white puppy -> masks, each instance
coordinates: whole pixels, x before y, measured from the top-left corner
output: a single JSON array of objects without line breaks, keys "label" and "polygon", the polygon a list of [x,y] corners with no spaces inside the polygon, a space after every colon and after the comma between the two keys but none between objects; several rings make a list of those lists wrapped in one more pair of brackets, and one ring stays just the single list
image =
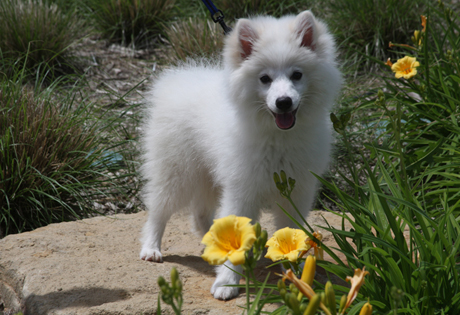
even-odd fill
[{"label": "white puppy", "polygon": [[[283,170],[297,181],[292,197],[302,214],[306,217],[313,203],[317,182],[311,172],[322,174],[330,161],[331,135],[329,112],[341,86],[341,76],[336,67],[334,42],[325,25],[316,19],[310,11],[305,11],[296,16],[288,16],[278,19],[271,17],[260,17],[239,20],[231,34],[227,37],[223,54],[223,63],[208,61],[191,62],[163,72],[153,85],[143,141],[144,161],[142,172],[145,180],[144,201],[149,211],[149,217],[143,230],[141,259],[162,262],[161,241],[166,223],[173,213],[185,208],[193,212],[196,226],[201,233],[207,232],[215,216],[216,209],[220,208],[217,217],[223,217],[232,214],[257,219],[261,208],[272,208],[276,214],[276,223],[279,228],[294,225],[278,207],[277,203],[297,215],[280,195],[273,181],[273,173]],[[239,283],[239,276],[224,266],[219,266],[211,292],[215,298],[226,300],[236,296],[239,289],[223,285]],[[227,262],[232,269],[240,270]]]}]

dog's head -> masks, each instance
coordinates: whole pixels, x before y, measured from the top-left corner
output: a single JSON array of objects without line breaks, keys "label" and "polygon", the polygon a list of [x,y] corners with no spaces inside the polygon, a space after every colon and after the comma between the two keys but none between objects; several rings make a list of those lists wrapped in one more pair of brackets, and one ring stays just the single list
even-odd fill
[{"label": "dog's head", "polygon": [[271,116],[278,128],[282,130],[291,129],[296,123],[302,103],[313,100],[314,96],[308,100],[309,90],[314,89],[315,93],[320,92],[314,85],[321,81],[328,80],[321,72],[324,67],[334,67],[335,50],[333,41],[322,23],[317,21],[310,11],[305,11],[296,16],[290,16],[279,19],[268,17],[259,17],[252,19],[240,19],[227,40],[224,52],[225,64],[229,67],[232,92],[238,103],[246,107],[254,106],[248,109],[266,118]]}]

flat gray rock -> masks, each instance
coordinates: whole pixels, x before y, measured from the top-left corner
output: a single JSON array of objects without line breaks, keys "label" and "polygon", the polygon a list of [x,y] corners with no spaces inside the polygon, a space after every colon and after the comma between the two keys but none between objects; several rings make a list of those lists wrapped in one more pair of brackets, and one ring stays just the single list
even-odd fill
[{"label": "flat gray rock", "polygon": [[[139,239],[141,229],[146,219],[147,213],[142,212],[134,214],[121,214],[110,217],[98,217],[71,222],[50,225],[30,232],[8,236],[0,240],[0,297],[7,309],[22,309],[28,314],[38,315],[45,314],[112,315],[155,314],[159,289],[157,282],[157,277],[162,276],[169,281],[171,267],[176,267],[183,282],[184,294],[183,314],[241,314],[242,310],[239,306],[245,305],[244,289],[238,298],[227,302],[215,300],[209,291],[214,279],[214,269],[200,258],[204,246],[200,244],[201,238],[192,232],[187,215],[180,214],[174,215],[167,226],[162,245],[163,263],[146,262],[139,259],[140,244]],[[321,216],[324,215],[330,224],[340,228],[340,217],[325,212],[313,211],[308,219],[311,224],[325,225]],[[263,228],[268,230],[270,237],[274,230],[270,214],[263,214],[260,221]],[[262,281],[268,271],[265,267],[271,262],[265,259],[256,272]],[[323,233],[325,243],[330,245],[333,238],[329,233]],[[272,273],[280,271],[276,266],[270,269],[272,275],[271,281],[276,283],[277,277]],[[172,310],[162,303],[163,313],[172,315]],[[267,310],[274,310],[277,305],[268,305]]]}]

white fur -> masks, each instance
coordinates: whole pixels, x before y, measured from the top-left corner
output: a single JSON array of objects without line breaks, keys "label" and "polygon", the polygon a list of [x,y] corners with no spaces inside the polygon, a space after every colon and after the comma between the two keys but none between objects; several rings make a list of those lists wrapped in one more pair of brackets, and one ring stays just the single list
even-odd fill
[{"label": "white fur", "polygon": [[[297,15],[277,19],[270,17],[257,17],[250,20],[241,19],[227,39],[223,55],[223,67],[219,62],[205,61],[191,61],[181,66],[163,72],[155,82],[149,100],[143,146],[144,151],[142,173],[146,180],[144,200],[150,214],[143,230],[141,259],[162,262],[161,240],[167,221],[173,213],[185,208],[193,212],[197,229],[203,234],[207,232],[215,216],[216,209],[220,207],[218,218],[233,214],[257,220],[261,208],[272,209],[277,215],[276,223],[279,229],[293,224],[279,209],[278,203],[298,217],[279,193],[273,181],[273,173],[284,170],[288,176],[296,179],[296,188],[291,195],[303,215],[307,215],[313,203],[317,182],[311,172],[320,174],[325,171],[330,159],[331,135],[329,112],[341,86],[341,76],[336,67],[334,43],[324,24],[316,20],[308,10]],[[239,289],[222,286],[239,283],[239,277],[224,266],[217,268],[217,277],[211,291],[215,298],[226,300],[236,296]],[[274,113],[280,113],[275,101],[281,97],[289,97],[292,101],[292,110],[297,109],[295,126],[288,130],[282,130],[275,125]],[[267,74],[273,81],[264,85],[259,78]],[[293,71],[301,71],[301,80],[291,80]],[[230,267],[237,270],[241,269],[228,263]]]}]

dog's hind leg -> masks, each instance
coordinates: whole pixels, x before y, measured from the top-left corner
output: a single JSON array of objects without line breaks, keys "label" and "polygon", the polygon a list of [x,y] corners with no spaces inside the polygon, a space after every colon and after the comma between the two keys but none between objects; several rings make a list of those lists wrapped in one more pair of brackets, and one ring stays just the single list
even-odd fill
[{"label": "dog's hind leg", "polygon": [[[143,229],[141,238],[142,246],[140,257],[143,260],[158,262],[162,262],[161,246],[161,242],[165,227],[168,221],[173,214],[186,207],[190,202],[190,192],[182,186],[178,186],[177,182],[169,182],[165,181],[162,186],[150,182],[146,184],[144,198],[144,202],[148,210],[148,219]],[[177,193],[178,190],[182,193]]]},{"label": "dog's hind leg", "polygon": [[195,229],[201,237],[209,231],[210,226],[212,225],[216,210],[218,206],[218,190],[213,184],[207,176],[200,176],[202,182],[197,182],[196,190],[194,193],[193,199],[191,203],[191,210],[193,214],[193,220],[195,225]]},{"label": "dog's hind leg", "polygon": [[147,221],[143,228],[141,241],[142,243],[142,248],[140,254],[140,258],[147,261],[162,262],[161,243],[166,224],[172,215],[176,210],[170,202],[158,202],[159,196],[153,197],[149,196],[145,198],[145,203],[149,209]]}]

